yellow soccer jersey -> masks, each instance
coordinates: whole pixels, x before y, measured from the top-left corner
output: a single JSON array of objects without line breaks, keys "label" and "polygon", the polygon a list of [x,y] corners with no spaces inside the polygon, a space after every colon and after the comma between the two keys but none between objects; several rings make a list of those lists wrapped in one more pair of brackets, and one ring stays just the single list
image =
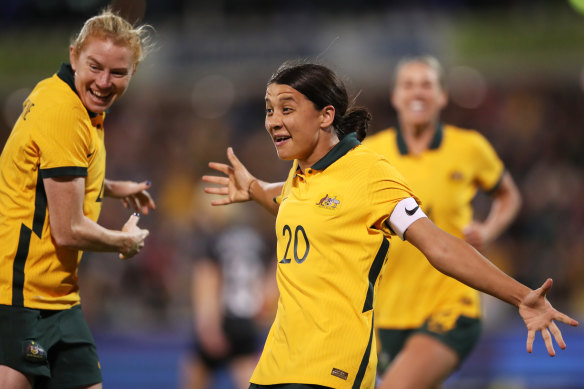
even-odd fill
[{"label": "yellow soccer jersey", "polygon": [[[503,165],[488,141],[477,132],[446,125],[439,128],[429,150],[418,156],[410,155],[401,133],[393,129],[382,131],[366,139],[364,144],[384,156],[405,176],[412,188],[421,200],[425,214],[440,228],[458,237],[463,237],[462,231],[472,220],[471,202],[478,188],[488,191],[495,189],[503,173]],[[388,263],[379,283],[378,297],[375,308],[376,318],[376,327],[401,329],[417,327],[430,318],[430,327],[438,332],[450,329],[460,314],[475,318],[480,317],[481,312],[479,292],[435,270],[419,250],[409,243],[396,240],[390,250]]]},{"label": "yellow soccer jersey", "polygon": [[373,304],[376,281],[384,263],[389,246],[390,229],[384,225],[398,201],[413,196],[403,178],[384,158],[365,147],[352,134],[347,136],[316,164],[302,172],[295,162],[281,194],[277,199],[280,205],[276,223],[278,264],[277,279],[280,295],[276,316],[251,382],[262,385],[285,383],[302,383],[338,388],[373,388],[377,361],[373,329]]},{"label": "yellow soccer jersey", "polygon": [[73,73],[70,65],[62,65],[57,74],[40,82],[29,95],[23,106],[23,110],[10,135],[0,157],[0,239],[2,250],[0,254],[0,304],[40,309],[66,309],[79,303],[77,268],[81,257],[81,251],[56,247],[52,238],[43,178],[67,176],[85,176],[84,215],[97,222],[101,206],[102,191],[105,174],[105,155],[103,125],[104,114],[97,115],[87,111],[75,91]]}]

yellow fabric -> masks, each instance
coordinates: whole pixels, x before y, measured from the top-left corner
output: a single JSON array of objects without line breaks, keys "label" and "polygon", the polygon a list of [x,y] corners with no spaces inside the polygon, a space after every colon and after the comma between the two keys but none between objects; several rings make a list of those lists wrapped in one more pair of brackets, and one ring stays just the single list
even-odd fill
[{"label": "yellow fabric", "polygon": [[[472,221],[471,201],[479,188],[489,192],[500,181],[504,166],[487,140],[477,132],[448,125],[441,128],[442,138],[436,148],[428,150],[418,156],[400,154],[396,129],[387,129],[365,139],[364,144],[387,158],[406,178],[414,191],[421,198],[423,211],[439,227],[455,236],[462,237],[462,229]],[[477,291],[435,270],[421,253],[411,243],[395,240],[392,244],[387,265],[381,278],[375,307],[376,317],[376,327],[387,329],[416,328],[431,316],[442,323],[435,328],[451,329],[459,314],[475,318],[481,316],[480,297]]]},{"label": "yellow fabric", "polygon": [[384,224],[398,201],[413,195],[401,175],[383,158],[361,145],[357,145],[325,169],[316,169],[317,164],[303,172],[298,169],[295,161],[281,195],[276,199],[280,204],[276,224],[278,264],[277,278],[280,295],[277,314],[251,382],[263,385],[283,383],[303,383],[338,388],[374,388],[377,358],[372,329],[374,288],[386,256],[381,247],[387,247],[390,231]]},{"label": "yellow fabric", "polygon": [[[56,247],[52,239],[45,193],[42,178],[64,176],[86,176],[85,198],[83,207],[85,215],[96,222],[101,208],[101,197],[105,173],[105,155],[103,125],[104,114],[98,115],[92,119],[71,86],[55,75],[38,83],[23,105],[23,110],[8,139],[0,158],[0,237],[2,250],[0,254],[0,305],[18,305],[40,309],[66,309],[79,303],[77,268],[81,257],[80,251]],[[19,275],[15,267],[22,266],[24,274]],[[24,284],[19,286],[18,279],[24,279]],[[18,301],[18,289],[23,297]]]}]

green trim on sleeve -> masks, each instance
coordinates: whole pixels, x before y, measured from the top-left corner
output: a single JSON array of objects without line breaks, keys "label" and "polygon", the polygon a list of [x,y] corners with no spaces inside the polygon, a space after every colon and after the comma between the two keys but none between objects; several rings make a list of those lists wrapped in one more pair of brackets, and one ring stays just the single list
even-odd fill
[{"label": "green trim on sleeve", "polygon": [[68,176],[78,176],[87,177],[88,173],[87,172],[87,167],[67,166],[69,167],[63,167],[44,169],[40,169],[39,172],[43,178],[48,178]]},{"label": "green trim on sleeve", "polygon": [[507,171],[504,169],[496,183],[495,183],[491,189],[484,191],[489,195],[493,195],[499,188],[500,187],[504,176]]}]

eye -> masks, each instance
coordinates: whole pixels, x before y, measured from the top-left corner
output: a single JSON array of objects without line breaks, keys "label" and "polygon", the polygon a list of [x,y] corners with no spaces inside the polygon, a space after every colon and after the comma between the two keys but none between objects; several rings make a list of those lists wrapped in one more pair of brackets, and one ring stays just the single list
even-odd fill
[{"label": "eye", "polygon": [[115,77],[121,78],[127,76],[128,74],[128,72],[126,71],[112,71],[111,74]]},{"label": "eye", "polygon": [[266,115],[271,115],[273,113],[273,109],[271,108],[266,107],[265,111]]}]

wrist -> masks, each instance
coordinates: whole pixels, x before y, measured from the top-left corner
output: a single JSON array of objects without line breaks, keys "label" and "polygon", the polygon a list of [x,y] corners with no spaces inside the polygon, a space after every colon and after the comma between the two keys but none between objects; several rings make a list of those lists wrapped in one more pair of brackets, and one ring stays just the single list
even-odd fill
[{"label": "wrist", "polygon": [[103,196],[106,197],[112,197],[113,192],[113,188],[114,182],[111,180],[105,179],[103,185]]},{"label": "wrist", "polygon": [[247,191],[248,195],[250,199],[254,199],[253,194],[253,190],[254,184],[257,184],[258,182],[259,181],[255,178],[253,178],[250,182]]}]

